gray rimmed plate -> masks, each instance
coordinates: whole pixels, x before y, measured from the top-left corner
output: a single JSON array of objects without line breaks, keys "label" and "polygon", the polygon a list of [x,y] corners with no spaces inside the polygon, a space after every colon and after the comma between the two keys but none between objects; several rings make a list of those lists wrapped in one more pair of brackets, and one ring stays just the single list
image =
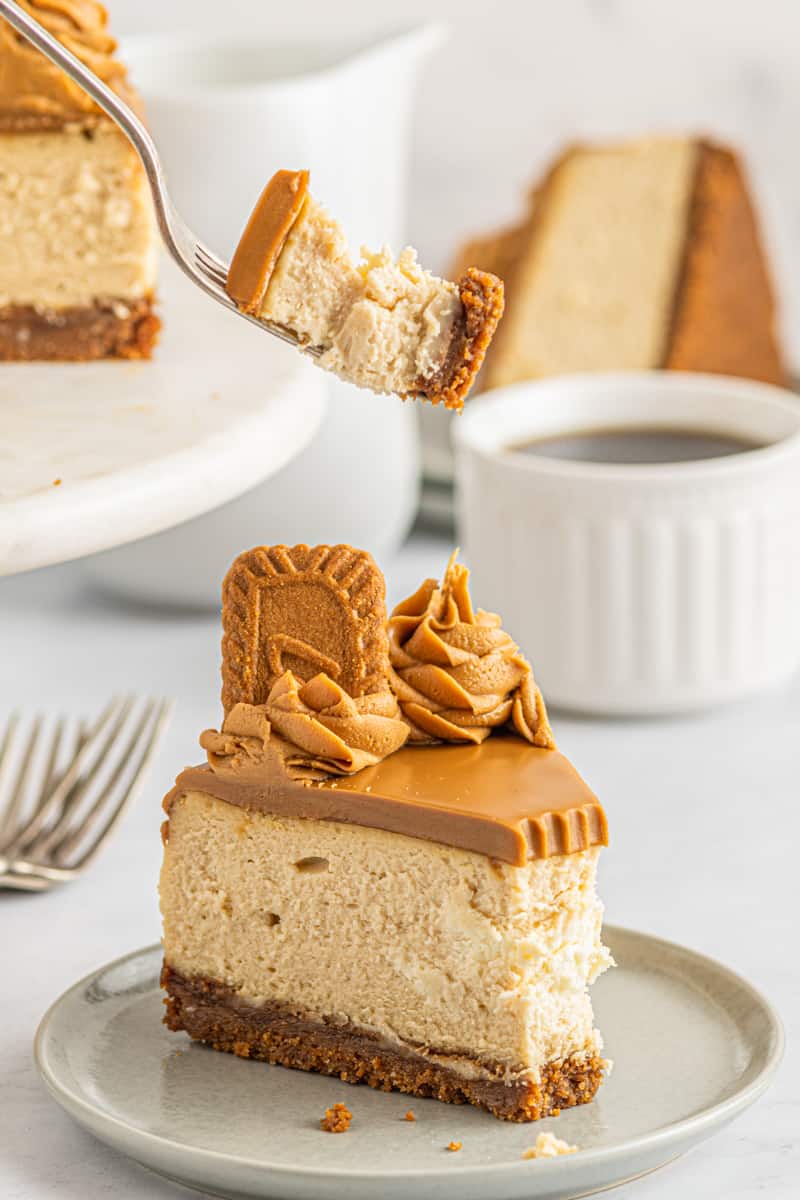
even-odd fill
[{"label": "gray rimmed plate", "polygon": [[[137,951],[98,970],[68,990],[47,1012],[36,1035],[35,1058],[44,1082],[59,1104],[95,1136],[171,1180],[228,1198],[278,1197],[292,1200],[406,1200],[411,1194],[443,1200],[513,1200],[532,1197],[560,1200],[593,1194],[661,1167],[731,1120],[764,1091],[780,1060],[783,1043],[781,1023],[768,1003],[751,985],[719,963],[677,945],[608,925],[604,935],[618,964],[592,990],[596,1015],[615,1069],[593,1103],[533,1125],[505,1124],[478,1110],[353,1087],[334,1080],[215,1053],[164,1029],[159,988],[160,946]],[[545,1129],[578,1146],[579,1152],[554,1159],[524,1160],[521,1155]],[[318,1122],[326,1106],[345,1101],[354,1114],[350,1132],[337,1136],[321,1133]],[[451,1139],[463,1143],[459,1154],[446,1150]],[[402,1119],[411,1106],[417,1122]]]}]

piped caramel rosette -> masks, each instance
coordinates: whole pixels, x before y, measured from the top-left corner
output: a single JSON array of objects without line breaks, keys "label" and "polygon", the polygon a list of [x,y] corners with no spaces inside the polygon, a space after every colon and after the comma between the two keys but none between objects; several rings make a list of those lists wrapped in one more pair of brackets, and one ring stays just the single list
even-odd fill
[{"label": "piped caramel rosette", "polygon": [[500,615],[473,609],[468,588],[469,571],[452,555],[441,584],[431,578],[392,611],[388,626],[392,687],[410,731],[410,743],[461,742],[481,743],[495,729],[508,727],[537,747],[556,747],[541,694],[535,683],[532,669],[512,638],[502,629]]},{"label": "piped caramel rosette", "polygon": [[[50,128],[85,116],[102,117],[102,112],[86,92],[40,52],[17,34],[5,21],[0,21],[0,126],[7,128]],[[106,8],[96,0],[20,0],[21,7],[38,21],[124,100],[136,109],[140,107],[139,98],[127,79],[126,69],[116,56],[117,43],[108,31]]]},{"label": "piped caramel rosette", "polygon": [[306,682],[299,681],[291,671],[286,671],[273,686],[264,705],[236,704],[225,719],[221,732],[210,730],[201,735],[200,744],[208,753],[211,767],[244,772],[263,763],[269,752],[281,757],[286,774],[293,779],[321,780],[334,776],[348,776],[377,763],[400,748],[407,740],[409,732],[393,695],[389,690],[352,697],[323,672]]}]

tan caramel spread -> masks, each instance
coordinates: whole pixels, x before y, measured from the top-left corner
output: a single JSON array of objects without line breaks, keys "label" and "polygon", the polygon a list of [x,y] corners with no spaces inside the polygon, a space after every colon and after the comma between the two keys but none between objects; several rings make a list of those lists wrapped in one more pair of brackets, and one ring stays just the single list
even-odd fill
[{"label": "tan caramel spread", "polygon": [[203,792],[249,810],[362,825],[466,849],[519,866],[532,859],[573,853],[607,843],[607,819],[597,798],[562,753],[540,749],[515,736],[494,736],[481,745],[406,746],[378,763],[345,778],[330,778],[317,782],[291,778],[281,765],[291,748],[275,736],[265,745],[263,756],[234,766],[221,759],[183,771],[165,801],[166,811],[177,796],[192,791]]},{"label": "tan caramel spread", "polygon": [[235,252],[228,272],[227,289],[229,295],[241,309],[254,315],[258,313],[269,283],[276,262],[288,235],[304,204],[308,188],[309,174],[306,170],[297,171],[279,170],[269,181],[250,217]]},{"label": "tan caramel spread", "polygon": [[349,546],[258,547],[235,560],[223,589],[223,695],[227,714],[221,731],[207,730],[201,737],[209,765],[185,770],[164,802],[168,812],[175,797],[198,791],[247,809],[372,827],[470,850],[517,866],[535,858],[575,853],[607,842],[606,818],[599,802],[565,757],[556,751],[543,702],[526,659],[495,616],[471,607],[467,569],[451,558],[441,586],[431,579],[392,613],[387,643],[383,578],[371,558]]},{"label": "tan caramel spread", "polygon": [[459,741],[482,742],[493,729],[508,725],[534,745],[552,749],[555,745],[541,694],[535,684],[531,667],[509,635],[502,629],[500,616],[473,608],[468,587],[469,571],[452,556],[441,584],[428,578],[415,593],[395,607],[388,624],[392,687],[411,730],[411,742]]},{"label": "tan caramel spread", "polygon": [[401,747],[408,737],[408,728],[402,720],[394,696],[387,690],[352,699],[339,685],[322,673],[304,684],[287,671],[274,685],[263,707],[238,703],[225,719],[221,733],[210,730],[201,735],[201,745],[208,751],[210,764],[224,770],[226,760],[239,758],[244,767],[263,761],[267,743],[273,731],[283,740],[283,761],[287,774],[294,779],[324,779],[332,776],[349,775],[375,764]]},{"label": "tan caramel spread", "polygon": [[[0,19],[0,116],[13,115],[21,124],[65,122],[100,114],[100,110],[85,92],[39,51],[22,38],[4,21]],[[127,78],[126,68],[115,56],[116,42],[107,29],[107,12],[103,5],[93,0],[20,0],[20,5],[130,105],[138,106],[138,98]]]}]

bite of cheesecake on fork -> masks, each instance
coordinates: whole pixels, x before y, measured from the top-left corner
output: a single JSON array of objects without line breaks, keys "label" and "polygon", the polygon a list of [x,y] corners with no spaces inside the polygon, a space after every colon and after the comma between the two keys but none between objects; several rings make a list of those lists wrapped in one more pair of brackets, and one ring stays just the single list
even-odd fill
[{"label": "bite of cheesecake on fork", "polygon": [[242,235],[228,271],[226,291],[243,313],[286,329],[313,351],[316,363],[352,383],[376,392],[416,397],[459,411],[480,367],[503,310],[503,283],[493,275],[469,267],[456,283],[435,277],[418,263],[415,251],[408,246],[396,260],[386,246],[376,253],[362,249],[362,262],[353,262],[342,227],[309,193],[309,172],[284,170],[276,172],[265,188]]}]

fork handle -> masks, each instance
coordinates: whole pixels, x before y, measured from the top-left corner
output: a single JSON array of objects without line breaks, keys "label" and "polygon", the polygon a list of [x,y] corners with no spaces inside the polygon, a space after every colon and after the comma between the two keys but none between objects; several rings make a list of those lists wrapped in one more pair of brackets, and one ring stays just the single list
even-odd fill
[{"label": "fork handle", "polygon": [[[162,168],[153,142],[143,123],[127,104],[38,21],[12,0],[0,0],[0,14],[17,32],[64,72],[88,94],[118,126],[130,141],[142,161],[151,189],[164,202],[166,198]],[[161,205],[156,204],[156,213],[162,235],[171,247],[173,238]]]}]

